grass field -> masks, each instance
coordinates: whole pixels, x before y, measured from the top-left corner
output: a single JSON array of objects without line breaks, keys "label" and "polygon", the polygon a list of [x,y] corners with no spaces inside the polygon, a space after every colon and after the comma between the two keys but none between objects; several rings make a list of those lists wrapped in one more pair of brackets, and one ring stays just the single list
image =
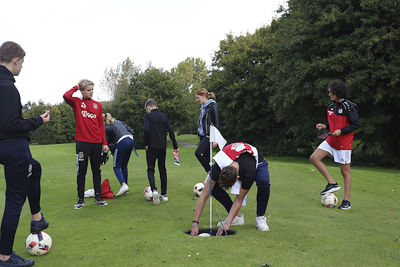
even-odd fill
[{"label": "grass field", "polygon": [[[193,185],[204,180],[205,174],[194,156],[194,148],[180,148],[181,166],[174,166],[171,147],[167,152],[168,189],[169,201],[156,206],[144,199],[143,190],[148,185],[144,150],[138,150],[139,158],[132,154],[129,166],[129,178],[130,194],[108,201],[108,206],[96,206],[91,199],[86,199],[86,206],[80,210],[74,210],[73,205],[77,202],[76,183],[75,144],[31,146],[32,154],[42,163],[42,210],[51,224],[47,231],[53,239],[53,248],[46,256],[33,257],[37,266],[239,266],[262,266],[266,264],[273,266],[400,266],[400,171],[352,166],[353,184],[351,199],[352,209],[348,211],[321,207],[319,193],[325,186],[324,179],[306,159],[266,157],[269,163],[271,179],[271,196],[266,216],[270,232],[260,232],[255,227],[256,187],[252,188],[249,193],[247,206],[242,208],[245,218],[245,226],[231,227],[238,232],[234,236],[203,238],[184,234],[191,226],[193,211],[197,200],[192,191]],[[30,214],[27,202],[23,210],[13,249],[25,258],[30,257],[24,246],[29,230]],[[115,194],[120,187],[112,169],[112,163],[108,162],[102,169],[102,178],[108,178]],[[200,228],[209,227],[209,207],[208,202],[200,220]],[[337,165],[329,165],[330,170],[341,186],[343,182]],[[4,207],[4,173],[0,172],[0,204]],[[198,138],[191,136],[178,136],[177,139],[196,143]],[[214,199],[213,204],[222,216],[226,216],[225,210]],[[86,189],[93,188],[90,168],[86,180]],[[336,194],[341,202],[344,193],[342,189]],[[160,186],[159,176],[156,169],[156,184]],[[214,227],[218,220],[214,211],[213,220]]]}]

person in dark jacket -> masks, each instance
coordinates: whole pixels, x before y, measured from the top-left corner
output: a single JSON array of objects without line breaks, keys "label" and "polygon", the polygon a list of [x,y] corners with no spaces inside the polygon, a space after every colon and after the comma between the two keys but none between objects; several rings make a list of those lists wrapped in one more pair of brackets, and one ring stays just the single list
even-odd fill
[{"label": "person in dark jacket", "polygon": [[22,118],[22,107],[19,93],[14,84],[15,82],[14,76],[18,76],[21,70],[24,61],[25,53],[23,49],[16,43],[8,41],[2,44],[0,48],[0,160],[0,164],[4,165],[5,178],[6,182],[6,194],[5,207],[1,227],[0,250],[0,266],[30,266],[34,264],[34,260],[26,260],[16,254],[12,251],[16,231],[18,226],[21,211],[27,196],[32,216],[31,227],[31,232],[36,234],[50,226],[48,222],[43,216],[40,205],[41,189],[40,181],[41,177],[41,166],[39,162],[32,158],[29,146],[29,132],[50,121],[50,111],[46,110],[42,115],[28,119]]},{"label": "person in dark jacket", "polygon": [[134,132],[132,128],[131,128],[123,122],[115,119],[108,113],[104,114],[105,123],[105,127],[107,143],[109,147],[114,158],[113,165],[113,169],[116,176],[121,185],[119,192],[115,195],[116,197],[120,196],[129,192],[128,181],[128,164],[132,151],[134,147],[134,140],[133,136]]},{"label": "person in dark jacket", "polygon": [[[196,101],[201,104],[199,122],[198,134],[200,137],[200,142],[195,152],[195,155],[207,173],[208,174],[210,170],[210,146],[209,141],[210,125],[213,124],[219,131],[220,129],[219,113],[218,106],[215,100],[216,100],[215,94],[213,92],[209,92],[204,88],[200,88],[195,94]],[[217,143],[214,142],[212,145],[213,148],[217,146]]]},{"label": "person in dark jacket", "polygon": [[[148,99],[145,104],[146,113],[144,117],[144,141],[146,153],[147,169],[148,178],[153,196],[153,204],[158,205],[161,199],[163,201],[168,201],[167,188],[167,175],[165,166],[166,150],[166,134],[168,131],[173,146],[176,151],[178,147],[173,130],[166,115],[158,110],[157,104],[154,99]],[[161,195],[159,195],[155,182],[154,175],[155,161],[158,160],[158,166],[161,183]]]},{"label": "person in dark jacket", "polygon": [[322,195],[340,190],[340,188],[331,175],[322,160],[329,154],[333,156],[335,162],[340,164],[341,171],[344,181],[344,198],[339,208],[343,210],[351,209],[350,200],[350,195],[352,180],[352,176],[350,170],[351,156],[354,133],[354,131],[359,125],[357,107],[354,103],[346,99],[346,87],[345,83],[339,80],[332,80],[328,86],[328,95],[333,103],[329,105],[327,112],[328,120],[328,124],[316,123],[317,130],[326,129],[330,130],[330,134],[325,141],[320,144],[310,157],[311,161],[328,182],[326,188],[319,193]]}]

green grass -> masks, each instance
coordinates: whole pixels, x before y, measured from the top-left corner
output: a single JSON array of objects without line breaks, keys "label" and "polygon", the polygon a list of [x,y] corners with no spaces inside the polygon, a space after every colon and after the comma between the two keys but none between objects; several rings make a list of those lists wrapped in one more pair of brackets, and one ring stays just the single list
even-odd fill
[{"label": "green grass", "polygon": [[[37,266],[241,266],[261,266],[266,263],[272,266],[400,266],[400,171],[383,169],[352,167],[353,185],[351,197],[352,209],[348,211],[321,207],[319,191],[326,186],[323,178],[306,159],[282,158],[268,158],[271,177],[271,196],[266,216],[270,232],[260,232],[254,227],[256,186],[249,191],[247,206],[242,208],[245,218],[245,225],[231,228],[237,231],[236,235],[224,237],[200,238],[184,234],[191,226],[193,212],[197,199],[193,196],[192,188],[195,183],[203,181],[205,177],[204,171],[193,155],[195,148],[180,148],[181,167],[173,164],[171,146],[167,152],[168,190],[169,202],[154,206],[143,198],[143,190],[148,185],[144,150],[138,150],[139,158],[132,154],[129,166],[129,182],[131,193],[118,199],[108,200],[109,205],[104,207],[96,206],[91,198],[86,200],[86,206],[80,210],[74,210],[73,206],[77,200],[76,185],[75,144],[31,146],[32,154],[42,163],[42,209],[50,224],[48,232],[53,239],[53,247],[47,256],[34,257]],[[13,249],[25,258],[30,257],[23,245],[29,231],[30,214],[27,202],[23,210]],[[114,175],[110,161],[102,169],[102,178],[109,178],[111,187],[115,193],[119,190],[119,185]],[[209,220],[208,202],[200,220],[200,228],[208,228]],[[339,184],[344,184],[337,165],[328,165]],[[4,174],[0,173],[0,203],[4,207]],[[93,188],[91,172],[89,168],[85,188]],[[227,213],[214,199],[213,204],[223,217]],[[191,136],[179,136],[178,139],[196,142],[198,138]],[[342,190],[336,194],[341,201],[343,194]],[[156,169],[156,184],[160,185],[158,173]],[[214,211],[213,224],[217,224],[217,217]]]}]

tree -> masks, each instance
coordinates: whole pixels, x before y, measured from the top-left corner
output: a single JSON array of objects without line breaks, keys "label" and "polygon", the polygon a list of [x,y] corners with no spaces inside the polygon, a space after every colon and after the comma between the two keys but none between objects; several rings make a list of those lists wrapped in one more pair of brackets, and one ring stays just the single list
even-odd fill
[{"label": "tree", "polygon": [[177,127],[178,131],[181,133],[195,133],[198,126],[199,107],[195,99],[195,91],[203,87],[208,78],[208,70],[206,64],[206,62],[199,58],[188,57],[185,61],[179,63],[176,67],[171,70],[171,76],[177,84],[179,90],[181,91],[182,97],[180,105],[184,118]]},{"label": "tree", "polygon": [[104,74],[100,84],[101,88],[107,92],[111,95],[113,100],[118,102],[120,95],[124,93],[124,92],[129,86],[130,79],[134,76],[134,74],[140,71],[140,69],[134,65],[133,61],[128,57],[122,62],[118,64],[115,68],[112,67],[108,70],[107,68],[104,72]]}]

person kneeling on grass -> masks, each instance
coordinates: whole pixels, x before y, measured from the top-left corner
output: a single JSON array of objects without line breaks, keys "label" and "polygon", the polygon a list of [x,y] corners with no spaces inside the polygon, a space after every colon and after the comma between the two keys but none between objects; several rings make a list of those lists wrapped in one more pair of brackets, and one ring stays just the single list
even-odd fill
[{"label": "person kneeling on grass", "polygon": [[[218,223],[219,229],[216,235],[221,235],[224,230],[228,230],[231,225],[240,225],[244,224],[244,215],[239,213],[240,208],[245,201],[245,198],[255,180],[257,187],[257,208],[256,227],[261,231],[268,231],[269,228],[266,222],[265,213],[268,204],[270,192],[270,181],[269,177],[268,164],[261,154],[259,154],[256,148],[248,144],[241,142],[237,142],[226,146],[214,156],[215,165],[212,168],[211,178],[212,194],[224,207],[229,214],[223,223]],[[205,186],[198,200],[193,217],[191,235],[198,236],[198,223],[203,209],[210,192],[210,181],[208,176],[205,183]],[[228,194],[224,189],[232,187],[240,188],[239,192],[235,192],[236,196],[233,202]]]}]

